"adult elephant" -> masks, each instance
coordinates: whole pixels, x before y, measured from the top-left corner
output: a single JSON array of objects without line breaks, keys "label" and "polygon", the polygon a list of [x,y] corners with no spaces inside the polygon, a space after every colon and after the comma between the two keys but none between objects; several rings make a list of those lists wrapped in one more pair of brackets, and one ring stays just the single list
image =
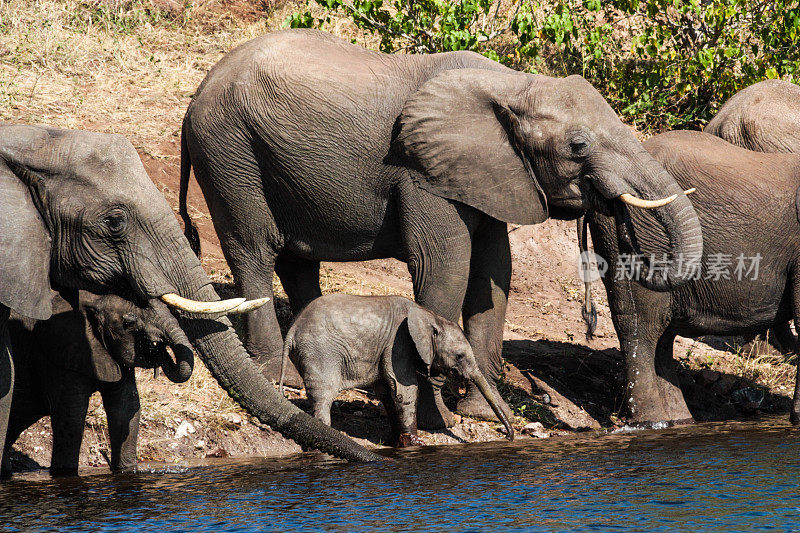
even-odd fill
[{"label": "adult elephant", "polygon": [[[236,48],[211,69],[194,96],[183,122],[180,210],[191,242],[198,243],[185,203],[191,165],[206,198],[216,230],[240,293],[248,297],[272,295],[273,272],[280,277],[295,312],[319,294],[319,261],[352,261],[391,257],[407,262],[417,302],[452,321],[460,315],[482,371],[493,384],[502,369],[502,333],[512,265],[505,223],[534,224],[549,218],[607,206],[631,194],[653,200],[674,194],[675,201],[655,211],[677,256],[699,254],[703,243],[696,215],[678,185],[646,152],[597,91],[580,76],[558,79],[516,72],[470,51],[425,55],[388,55],[361,48],[325,33],[311,30],[286,30],[259,37]],[[282,343],[273,305],[248,315],[246,346],[272,377],[278,374]],[[420,393],[419,424],[431,428],[454,423],[438,392],[427,385]],[[465,414],[491,419],[495,416],[478,389],[472,385],[457,407]],[[675,264],[658,283],[665,289],[682,281]]]},{"label": "adult elephant", "polygon": [[781,80],[765,80],[754,84],[738,92],[723,105],[718,113],[704,128],[705,132],[722,138],[731,143],[754,151],[782,153],[800,153],[800,86]]},{"label": "adult elephant", "polygon": [[7,321],[10,310],[34,319],[46,319],[52,314],[51,285],[64,291],[72,302],[77,299],[76,289],[116,294],[151,310],[156,315],[170,312],[162,301],[191,313],[178,316],[183,331],[218,381],[239,403],[265,423],[298,442],[349,459],[371,459],[377,456],[299,410],[282,397],[254,366],[226,318],[212,317],[243,304],[238,300],[221,303],[184,235],[168,203],[149,179],[133,146],[121,136],[36,126],[0,125],[0,356],[0,443],[5,441],[13,378]]},{"label": "adult elephant", "polygon": [[[733,144],[754,151],[776,153],[800,153],[800,86],[783,80],[765,80],[754,84],[738,92],[723,105],[718,113],[704,128],[704,132],[720,137]],[[763,332],[759,332],[763,338],[769,338],[778,344],[782,351],[787,352],[795,350],[796,340],[788,322],[777,324],[771,328],[769,337]],[[755,336],[748,336],[749,343]]]},{"label": "adult elephant", "polygon": [[[673,361],[673,343],[676,336],[729,335],[751,334],[793,318],[800,319],[800,241],[798,223],[800,215],[800,155],[758,153],[738,147],[714,136],[696,131],[675,131],[651,137],[643,145],[685,187],[698,187],[692,199],[703,229],[704,254],[694,269],[687,261],[686,268],[693,278],[690,282],[669,292],[654,292],[631,281],[629,272],[613,268],[603,277],[613,321],[626,360],[628,397],[626,403],[630,422],[638,424],[690,421],[692,417],[678,384]],[[621,217],[593,213],[587,216],[595,251],[611,265],[632,264],[629,259],[638,249],[659,256],[670,247],[654,218],[642,212],[633,214],[637,233],[628,235]],[[792,422],[800,423],[800,385],[799,381],[794,394]]]}]

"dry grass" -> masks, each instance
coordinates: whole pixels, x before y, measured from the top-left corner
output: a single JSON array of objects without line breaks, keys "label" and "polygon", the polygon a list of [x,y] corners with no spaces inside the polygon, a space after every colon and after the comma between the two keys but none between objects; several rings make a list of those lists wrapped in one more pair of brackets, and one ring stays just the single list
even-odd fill
[{"label": "dry grass", "polygon": [[736,376],[765,388],[775,394],[790,394],[794,387],[797,365],[797,356],[780,354],[767,344],[761,341],[753,343],[747,347],[736,345],[732,346],[733,351],[729,352],[711,349],[710,347],[700,350],[696,341],[682,359],[683,364],[691,370],[710,369],[724,374],[728,374]]},{"label": "dry grass", "polygon": [[[171,136],[179,136],[180,123],[191,96],[211,66],[235,46],[261,34],[279,29],[285,18],[298,7],[290,1],[267,12],[260,1],[238,0],[239,7],[246,6],[252,15],[244,19],[230,15],[230,4],[212,0],[188,2],[179,13],[159,11],[147,0],[0,0],[0,120],[27,123],[41,123],[70,128],[81,128],[124,134],[142,152],[156,158],[165,157],[158,145]],[[335,33],[375,46],[371,39],[344,20],[335,24]]]},{"label": "dry grass", "polygon": [[191,95],[210,67],[235,45],[279,26],[280,13],[247,23],[220,16],[215,22],[213,14],[202,13],[202,7],[188,9],[177,19],[169,18],[143,2],[121,2],[116,10],[93,2],[42,0],[0,1],[0,119],[18,122],[43,123],[72,128],[84,128],[124,134],[139,148],[158,158],[158,144],[166,137],[178,134],[178,127]]}]

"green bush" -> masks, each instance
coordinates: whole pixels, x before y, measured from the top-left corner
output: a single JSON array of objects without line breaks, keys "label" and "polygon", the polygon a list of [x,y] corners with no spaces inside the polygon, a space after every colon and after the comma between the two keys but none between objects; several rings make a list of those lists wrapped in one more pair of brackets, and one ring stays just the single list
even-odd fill
[{"label": "green bush", "polygon": [[459,50],[473,50],[515,68],[559,74],[581,74],[601,90],[622,115],[642,128],[653,129],[699,126],[709,119],[725,100],[740,89],[765,78],[799,79],[800,71],[800,0],[567,0],[537,1],[469,0],[307,0],[323,6],[324,15],[316,17],[309,8],[287,18],[286,26],[327,28],[334,16],[347,16],[360,28],[380,37],[380,50],[425,53]]}]

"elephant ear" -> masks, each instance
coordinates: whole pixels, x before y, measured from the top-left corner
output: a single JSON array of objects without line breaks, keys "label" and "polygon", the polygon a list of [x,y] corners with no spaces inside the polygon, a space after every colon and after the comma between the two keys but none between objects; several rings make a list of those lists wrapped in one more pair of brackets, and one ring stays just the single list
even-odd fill
[{"label": "elephant ear", "polygon": [[422,172],[414,178],[419,186],[435,195],[464,203],[502,221],[521,224],[537,224],[547,219],[547,205],[545,196],[531,167],[520,148],[520,123],[513,109],[515,104],[523,98],[531,82],[528,75],[512,71],[502,72],[477,69],[459,69],[445,71],[423,84],[407,102],[399,118],[399,130],[394,146],[407,156]]},{"label": "elephant ear", "polygon": [[412,340],[421,359],[428,369],[433,364],[435,338],[441,331],[436,315],[429,311],[413,303],[410,309],[407,319],[408,330]]},{"label": "elephant ear", "polygon": [[106,339],[104,333],[106,329],[103,323],[102,314],[95,308],[90,305],[84,304],[82,308],[86,318],[85,336],[89,346],[89,354],[91,373],[99,381],[110,383],[119,381],[122,377],[122,374],[120,366],[108,350],[110,339]]},{"label": "elephant ear", "polygon": [[46,194],[39,178],[35,173],[11,160],[6,159],[0,149],[0,303],[25,316],[36,319],[47,319],[52,315],[49,273],[51,254],[51,237],[39,210],[47,204]]}]

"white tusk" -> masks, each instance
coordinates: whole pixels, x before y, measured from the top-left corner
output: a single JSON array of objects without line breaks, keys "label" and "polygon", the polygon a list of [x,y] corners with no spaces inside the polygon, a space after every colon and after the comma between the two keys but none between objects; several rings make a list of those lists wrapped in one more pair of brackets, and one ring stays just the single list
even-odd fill
[{"label": "white tusk", "polygon": [[196,301],[184,298],[174,293],[169,293],[161,296],[160,299],[168,305],[177,309],[192,313],[201,314],[222,314],[230,311],[243,304],[247,300],[244,298],[235,298],[227,300],[204,302]]},{"label": "white tusk", "polygon": [[686,190],[685,189],[684,194],[687,196],[695,192],[696,190],[696,188],[691,188]]},{"label": "white tusk", "polygon": [[672,202],[677,198],[677,194],[658,200],[645,200],[628,193],[624,193],[619,196],[620,201],[632,206],[647,209],[652,209],[664,206]]},{"label": "white tusk", "polygon": [[245,314],[253,311],[261,307],[270,301],[270,297],[265,297],[247,301],[241,304],[227,313],[228,314]]}]

